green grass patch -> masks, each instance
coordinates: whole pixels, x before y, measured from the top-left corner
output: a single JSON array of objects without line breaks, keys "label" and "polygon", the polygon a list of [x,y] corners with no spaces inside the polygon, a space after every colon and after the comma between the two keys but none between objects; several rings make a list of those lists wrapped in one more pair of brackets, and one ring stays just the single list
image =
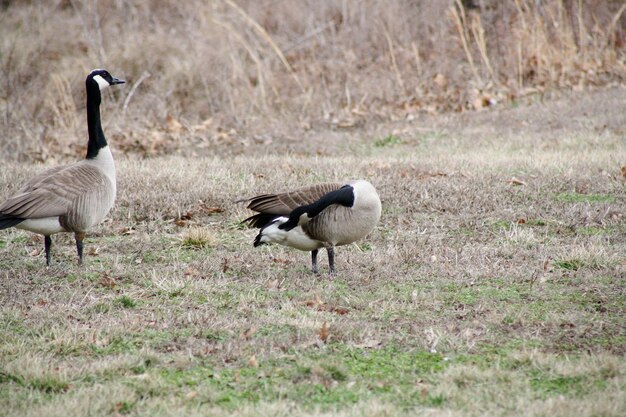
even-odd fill
[{"label": "green grass patch", "polygon": [[100,314],[109,312],[112,306],[108,303],[103,302],[99,302],[91,306],[88,310],[88,312],[96,314]]},{"label": "green grass patch", "polygon": [[570,259],[568,260],[557,260],[556,259],[555,264],[558,268],[567,270],[576,271],[583,267],[585,264],[582,260],[578,259]]},{"label": "green grass patch", "polygon": [[374,146],[379,148],[384,147],[389,147],[400,144],[402,143],[402,139],[398,136],[390,134],[382,138],[378,139],[374,141]]},{"label": "green grass patch", "polygon": [[69,389],[70,385],[69,383],[60,379],[50,375],[41,377],[31,378],[25,378],[21,376],[5,372],[0,371],[0,384],[9,383],[14,383],[25,388],[37,390],[46,393],[60,393]]},{"label": "green grass patch", "polygon": [[449,363],[439,354],[421,351],[407,352],[393,346],[375,350],[368,350],[353,348],[340,344],[327,346],[323,351],[299,352],[286,358],[259,360],[259,367],[252,367],[244,363],[238,367],[220,369],[215,365],[205,362],[183,369],[162,368],[156,372],[166,385],[177,387],[182,393],[192,389],[205,394],[205,400],[230,409],[238,407],[243,403],[283,399],[291,400],[311,409],[333,409],[353,405],[360,401],[378,397],[406,409],[420,405],[437,407],[445,403],[446,397],[436,394],[423,394],[416,385],[416,381],[429,379],[446,368]]},{"label": "green grass patch", "polygon": [[31,235],[27,234],[21,234],[23,235],[16,236],[11,239],[11,243],[24,243],[28,242],[31,238]]},{"label": "green grass patch", "polygon": [[123,295],[115,299],[114,303],[124,308],[132,308],[136,307],[137,304],[135,300],[134,300],[130,297],[126,295]]},{"label": "green grass patch", "polygon": [[126,353],[134,351],[140,347],[143,343],[140,341],[134,341],[129,338],[126,338],[120,335],[112,337],[108,343],[102,346],[98,346],[94,344],[91,345],[91,349],[96,355],[103,356],[122,353]]},{"label": "green grass patch", "polygon": [[545,221],[541,219],[526,219],[526,221],[524,224],[524,225],[529,226],[546,226],[548,223]]},{"label": "green grass patch", "polygon": [[215,330],[208,330],[204,333],[203,337],[209,341],[216,342],[222,342],[230,338],[230,334],[229,333],[225,331]]},{"label": "green grass patch", "polygon": [[576,229],[576,233],[581,236],[592,236],[596,235],[609,234],[614,230],[617,228],[605,227],[589,226],[587,227],[580,227]]},{"label": "green grass patch", "polygon": [[533,390],[537,392],[542,398],[559,395],[573,395],[581,393],[584,391],[583,384],[588,382],[582,375],[570,376],[558,376],[546,375],[540,371],[533,371],[530,380],[530,384]]},{"label": "green grass patch", "polygon": [[470,306],[484,301],[491,302],[497,301],[508,302],[519,302],[529,295],[526,287],[522,285],[503,284],[501,285],[475,285],[470,287],[466,287],[456,284],[451,284],[447,285],[442,289],[445,291],[442,296],[450,306],[459,303]]},{"label": "green grass patch", "polygon": [[112,411],[116,414],[118,413],[122,415],[126,415],[131,413],[135,408],[137,402],[133,402],[123,401],[121,402],[116,403]]},{"label": "green grass patch", "polygon": [[465,226],[461,226],[455,229],[450,229],[447,233],[451,236],[458,237],[456,236],[467,237],[473,237],[477,236],[477,232],[475,228],[473,228]]},{"label": "green grass patch", "polygon": [[492,223],[492,228],[497,230],[498,229],[510,229],[513,223],[513,222],[506,220],[497,220]]},{"label": "green grass patch", "polygon": [[586,202],[591,203],[612,203],[615,201],[615,197],[613,195],[605,194],[584,194],[573,192],[567,192],[563,193],[560,193],[555,196],[556,201],[575,203]]}]

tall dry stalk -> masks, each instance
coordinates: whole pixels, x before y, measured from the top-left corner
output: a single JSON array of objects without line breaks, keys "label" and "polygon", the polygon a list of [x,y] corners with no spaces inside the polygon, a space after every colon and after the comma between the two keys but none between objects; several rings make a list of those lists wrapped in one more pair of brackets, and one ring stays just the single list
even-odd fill
[{"label": "tall dry stalk", "polygon": [[401,73],[398,67],[396,60],[396,54],[394,50],[394,44],[392,39],[387,29],[383,24],[383,29],[386,41],[388,46],[391,64],[397,79],[398,84],[401,88],[402,92],[406,94],[406,90],[404,81]]},{"label": "tall dry stalk", "polygon": [[460,40],[463,47],[467,61],[470,66],[473,75],[476,80],[480,80],[479,74],[476,67],[472,54],[469,47],[469,34],[467,28],[467,21],[464,7],[460,0],[455,0],[455,5],[450,8],[451,14]]},{"label": "tall dry stalk", "polygon": [[498,83],[498,80],[490,63],[488,52],[487,42],[485,38],[485,32],[483,28],[481,20],[479,15],[475,15],[471,20],[470,26],[476,45],[477,46],[483,63],[486,67],[490,75],[493,82]]},{"label": "tall dry stalk", "polygon": [[280,49],[266,30],[238,5],[233,0],[226,0],[226,3],[239,13],[261,36],[271,47],[282,63],[296,82],[303,92],[304,88],[299,78]]}]

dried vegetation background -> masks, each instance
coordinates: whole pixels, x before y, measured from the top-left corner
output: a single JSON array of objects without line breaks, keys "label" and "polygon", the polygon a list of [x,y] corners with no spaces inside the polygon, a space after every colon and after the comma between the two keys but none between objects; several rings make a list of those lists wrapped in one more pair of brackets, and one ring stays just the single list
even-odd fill
[{"label": "dried vegetation background", "polygon": [[561,89],[584,89],[621,83],[625,78],[626,18],[622,1],[609,0],[549,1],[544,0],[416,1],[230,1],[106,0],[4,1],[0,15],[0,150],[4,158],[46,160],[83,153],[84,144],[75,138],[84,136],[84,75],[93,67],[104,67],[129,81],[127,88],[110,93],[116,102],[105,99],[107,131],[120,150],[150,155],[175,152],[198,153],[222,152],[241,153],[251,146],[262,148],[277,138],[292,138],[314,130],[351,129],[383,121],[411,119],[420,114],[473,110],[508,104]]}]

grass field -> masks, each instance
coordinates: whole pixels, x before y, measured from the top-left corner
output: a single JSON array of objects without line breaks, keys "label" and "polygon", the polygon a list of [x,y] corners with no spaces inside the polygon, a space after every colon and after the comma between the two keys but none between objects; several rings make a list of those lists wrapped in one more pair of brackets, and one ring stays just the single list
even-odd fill
[{"label": "grass field", "polygon": [[[623,88],[615,88],[498,110],[431,117],[423,115],[414,120],[371,124],[361,128],[312,130],[303,136],[264,142],[218,144],[199,157],[167,156],[149,159],[118,155],[118,200],[111,214],[86,240],[86,265],[78,267],[71,235],[56,236],[53,247],[53,266],[45,268],[42,238],[13,229],[0,232],[0,414],[14,416],[196,416],[297,416],[320,415],[359,416],[429,415],[434,416],[623,416],[626,412],[626,245],[625,142],[626,110]],[[238,223],[250,213],[233,201],[262,192],[284,190],[300,184],[365,177],[377,186],[383,202],[383,217],[374,232],[360,243],[337,250],[337,277],[328,276],[324,255],[320,277],[309,273],[309,254],[274,246],[252,248],[254,233]],[[42,167],[6,161],[0,171],[0,200]]]},{"label": "grass field", "polygon": [[[0,231],[0,416],[466,416],[626,416],[626,6],[622,0],[363,0],[359,1],[207,0],[0,0],[0,202],[42,168],[82,157],[85,151],[84,77],[93,67],[104,67],[128,83],[103,95],[103,127],[117,158],[118,199],[108,218],[86,238],[86,264],[79,268],[71,235],[54,236],[52,267],[45,268],[42,237],[13,229]],[[321,276],[311,275],[309,254],[275,246],[251,247],[255,233],[239,223],[250,214],[236,199],[312,183],[365,177],[377,187],[384,205],[380,223],[367,239],[337,250],[337,277],[330,278],[323,253]]]}]

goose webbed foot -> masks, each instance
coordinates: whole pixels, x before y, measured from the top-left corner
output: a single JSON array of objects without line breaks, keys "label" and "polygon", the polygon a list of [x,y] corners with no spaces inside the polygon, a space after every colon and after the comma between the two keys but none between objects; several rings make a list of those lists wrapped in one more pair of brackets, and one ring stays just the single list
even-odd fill
[{"label": "goose webbed foot", "polygon": [[317,261],[318,250],[316,249],[311,252],[312,268],[312,272],[317,275],[318,274],[319,274],[318,262]]},{"label": "goose webbed foot", "polygon": [[50,266],[51,256],[51,249],[52,241],[50,236],[46,235],[45,237],[44,235],[44,244],[46,260],[46,266]]},{"label": "goose webbed foot", "polygon": [[76,232],[75,235],[76,245],[78,256],[79,257],[78,264],[81,265],[83,264],[83,240],[85,236],[85,233],[80,232]]}]

